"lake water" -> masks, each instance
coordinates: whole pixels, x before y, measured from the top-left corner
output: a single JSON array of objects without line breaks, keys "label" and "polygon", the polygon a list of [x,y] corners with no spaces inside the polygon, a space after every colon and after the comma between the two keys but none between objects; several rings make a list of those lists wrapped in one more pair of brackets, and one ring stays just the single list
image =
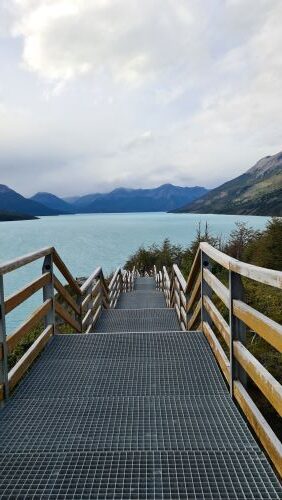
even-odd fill
[{"label": "lake water", "polygon": [[[204,226],[207,220],[211,234],[228,237],[237,220],[246,222],[255,229],[262,229],[268,221],[266,217],[220,215],[176,214],[156,213],[129,214],[89,214],[52,217],[46,217],[33,221],[0,222],[0,263],[46,246],[54,246],[75,277],[80,276],[88,276],[95,267],[102,265],[105,274],[109,274],[118,266],[123,266],[127,258],[142,245],[148,245],[161,242],[168,237],[172,242],[186,246],[194,239],[197,226],[200,220]],[[41,271],[42,260],[4,276],[5,290],[6,296],[15,291],[32,279],[38,276]],[[15,328],[41,301],[41,293],[39,292],[9,315],[7,321],[8,332]]]}]

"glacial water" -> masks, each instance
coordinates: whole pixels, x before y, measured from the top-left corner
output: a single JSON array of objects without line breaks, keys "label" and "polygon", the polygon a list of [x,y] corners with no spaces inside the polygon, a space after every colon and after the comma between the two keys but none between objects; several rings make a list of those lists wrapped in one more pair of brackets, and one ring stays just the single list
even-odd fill
[{"label": "glacial water", "polygon": [[[0,263],[47,246],[54,246],[57,250],[75,277],[80,276],[88,276],[94,268],[102,264],[105,274],[112,272],[118,266],[123,266],[127,258],[142,245],[146,246],[155,243],[159,243],[168,237],[172,242],[186,246],[193,240],[198,223],[201,221],[203,228],[207,220],[211,234],[227,238],[234,226],[236,221],[244,221],[254,228],[262,229],[267,221],[267,217],[219,215],[174,214],[159,213],[95,214],[50,217],[43,217],[39,220],[4,222],[0,222]],[[37,276],[41,272],[42,260],[4,276],[5,292],[6,296],[12,293]],[[21,306],[7,316],[7,329],[9,333],[24,320],[27,316],[42,301],[42,293],[39,292]]]}]

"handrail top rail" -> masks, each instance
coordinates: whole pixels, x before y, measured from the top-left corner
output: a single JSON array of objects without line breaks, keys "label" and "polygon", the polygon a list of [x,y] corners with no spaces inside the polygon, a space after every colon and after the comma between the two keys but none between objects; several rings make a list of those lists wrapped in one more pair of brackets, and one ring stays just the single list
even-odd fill
[{"label": "handrail top rail", "polygon": [[186,281],[177,264],[173,264],[173,269],[183,290],[184,292],[186,288]]},{"label": "handrail top rail", "polygon": [[44,247],[36,251],[25,254],[24,255],[10,260],[2,263],[0,265],[0,275],[2,275],[6,274],[11,271],[15,270],[25,265],[33,262],[43,257],[53,253],[55,249],[54,247]]},{"label": "handrail top rail", "polygon": [[212,259],[221,265],[228,270],[233,271],[243,276],[262,283],[278,288],[282,289],[282,272],[277,270],[271,269],[266,268],[243,262],[232,257],[231,257],[215,248],[207,242],[200,242],[200,249],[205,253]]},{"label": "handrail top rail", "polygon": [[121,271],[121,267],[117,267],[111,280],[108,288],[111,290],[112,287],[117,277],[117,276]]},{"label": "handrail top rail", "polygon": [[87,279],[80,288],[81,293],[84,293],[89,287],[93,280],[97,278],[97,277],[101,275],[102,271],[102,267],[100,266],[99,265]]}]

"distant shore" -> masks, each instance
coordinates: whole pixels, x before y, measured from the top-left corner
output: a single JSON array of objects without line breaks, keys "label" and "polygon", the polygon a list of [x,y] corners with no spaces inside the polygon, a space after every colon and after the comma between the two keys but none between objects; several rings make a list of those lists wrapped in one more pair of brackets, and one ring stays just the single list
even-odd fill
[{"label": "distant shore", "polygon": [[11,212],[7,212],[1,211],[0,214],[0,222],[9,221],[13,221],[30,220],[34,220],[38,219],[38,217],[26,214],[22,214]]}]

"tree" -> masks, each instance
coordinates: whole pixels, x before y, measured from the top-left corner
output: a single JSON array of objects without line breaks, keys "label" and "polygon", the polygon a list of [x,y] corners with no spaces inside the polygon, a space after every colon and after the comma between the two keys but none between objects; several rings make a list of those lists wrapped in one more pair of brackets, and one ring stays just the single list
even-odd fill
[{"label": "tree", "polygon": [[270,268],[282,271],[282,218],[274,217],[268,222],[265,230],[260,234],[258,238],[251,242],[246,249],[245,254],[247,261],[262,267]]},{"label": "tree", "polygon": [[236,228],[231,232],[227,243],[224,248],[224,252],[225,252],[232,257],[240,260],[244,260],[244,253],[247,246],[251,243],[255,241],[261,236],[260,232],[249,227],[246,223],[242,222],[236,222],[235,224]]}]

